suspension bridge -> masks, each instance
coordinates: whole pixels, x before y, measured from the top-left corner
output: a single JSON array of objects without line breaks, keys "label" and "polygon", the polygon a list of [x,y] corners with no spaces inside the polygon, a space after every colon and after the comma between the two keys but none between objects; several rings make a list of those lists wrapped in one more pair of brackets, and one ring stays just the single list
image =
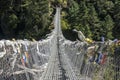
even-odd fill
[{"label": "suspension bridge", "polygon": [[[49,35],[46,39],[38,41],[34,41],[34,42],[26,40],[18,40],[14,41],[6,40],[1,40],[0,43],[0,80],[93,80],[94,73],[95,69],[96,66],[88,62],[89,63],[85,63],[85,56],[87,52],[87,48],[86,43],[78,41],[73,42],[66,39],[64,37],[61,30],[60,18],[60,8],[58,8],[57,7],[56,12],[54,19],[54,29]],[[103,73],[107,65],[103,65],[99,74],[98,73],[100,79],[95,79],[98,80],[104,80]],[[120,78],[118,79],[118,75],[117,78],[113,79],[115,80],[119,80]],[[109,60],[108,62],[105,63],[109,63]]]}]

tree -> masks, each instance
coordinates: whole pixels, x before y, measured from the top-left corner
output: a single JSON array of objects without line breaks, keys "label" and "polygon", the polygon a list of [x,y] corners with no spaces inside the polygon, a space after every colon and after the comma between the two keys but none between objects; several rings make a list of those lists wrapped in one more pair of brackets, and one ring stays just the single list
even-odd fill
[{"label": "tree", "polygon": [[73,0],[71,0],[71,3],[69,8],[68,9],[68,13],[67,17],[68,21],[71,25],[72,30],[75,26],[77,26],[78,25],[79,17],[78,13],[79,15],[79,5]]},{"label": "tree", "polygon": [[[96,40],[100,40],[100,37],[103,36],[107,39],[113,39],[113,35],[112,31],[114,26],[114,23],[110,15],[108,15],[105,17],[105,21],[99,21],[98,25],[94,26],[93,31],[94,29],[93,34],[94,32],[93,36],[95,39]],[[96,24],[94,23],[93,23],[94,25]]]},{"label": "tree", "polygon": [[92,33],[92,36],[91,37],[95,40],[100,40],[101,30],[100,23],[97,12],[96,11],[94,6],[92,5],[94,4],[89,4],[88,7],[89,7],[89,11],[88,15],[89,17],[88,22],[90,26],[90,29]]},{"label": "tree", "polygon": [[0,6],[1,7],[0,9],[0,13],[1,25],[0,26],[2,33],[3,31],[2,36],[3,34],[5,39],[5,37],[9,37],[10,38],[15,36],[15,31],[14,30],[16,29],[18,21],[19,21],[17,16],[13,10],[13,4],[14,6],[13,1],[13,0],[10,1],[6,0],[8,1],[1,0],[0,3],[1,3]]},{"label": "tree", "polygon": [[103,26],[105,30],[105,37],[108,39],[113,39],[112,31],[114,26],[114,23],[110,15],[107,15],[105,18],[105,20]]},{"label": "tree", "polygon": [[[20,19],[20,22],[21,20],[20,24],[26,23],[25,24],[21,26],[24,26],[24,28],[23,32],[19,32],[20,35],[25,35],[20,37],[30,38],[34,38],[39,39],[41,38],[37,36],[43,36],[48,30],[48,24],[50,23],[49,20],[50,20],[49,13],[49,4],[48,6],[49,2],[46,0],[42,1],[36,0],[37,1],[25,0],[27,1],[23,1],[21,5],[21,9],[22,9],[20,17],[19,15]],[[32,31],[32,35],[31,33]]]},{"label": "tree", "polygon": [[113,33],[114,37],[120,39],[120,34],[119,36],[120,32],[120,10],[119,12],[120,6],[120,1],[118,1],[116,0],[115,5],[116,6],[112,9],[114,10],[113,13],[114,17],[115,27],[113,29]]}]

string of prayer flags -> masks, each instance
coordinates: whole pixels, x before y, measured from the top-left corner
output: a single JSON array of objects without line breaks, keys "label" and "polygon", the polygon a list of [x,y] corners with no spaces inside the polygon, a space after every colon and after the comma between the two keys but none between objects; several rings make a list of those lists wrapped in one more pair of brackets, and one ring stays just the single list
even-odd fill
[{"label": "string of prayer flags", "polygon": [[22,57],[24,61],[25,63],[26,61],[26,56],[24,54]]},{"label": "string of prayer flags", "polygon": [[94,62],[96,56],[94,55],[95,56],[90,56],[90,57],[89,61],[92,62]]},{"label": "string of prayer flags", "polygon": [[102,60],[103,54],[102,53],[98,53],[98,56],[95,62],[99,64],[100,64],[101,58]]},{"label": "string of prayer flags", "polygon": [[106,54],[103,54],[103,57],[101,61],[101,64],[105,64],[107,56]]},{"label": "string of prayer flags", "polygon": [[85,38],[85,41],[88,43],[93,43],[93,40],[89,39],[90,38]]},{"label": "string of prayer flags", "polygon": [[105,39],[102,35],[101,39],[103,43],[105,40]]},{"label": "string of prayer flags", "polygon": [[116,43],[118,40],[119,39],[115,39],[112,41]]},{"label": "string of prayer flags", "polygon": [[25,59],[21,58],[22,65],[25,66],[24,60]]},{"label": "string of prayer flags", "polygon": [[25,51],[24,53],[25,53],[26,58],[29,58],[29,56],[28,52]]}]

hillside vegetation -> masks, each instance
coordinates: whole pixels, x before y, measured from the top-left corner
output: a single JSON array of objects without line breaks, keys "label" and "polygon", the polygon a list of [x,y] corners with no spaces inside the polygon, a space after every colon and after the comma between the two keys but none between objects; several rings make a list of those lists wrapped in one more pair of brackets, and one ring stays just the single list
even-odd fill
[{"label": "hillside vegetation", "polygon": [[[0,39],[10,39],[14,37],[15,38],[19,39],[23,39],[25,38],[30,39],[34,38],[38,40],[44,38],[46,34],[50,33],[50,31],[54,28],[53,25],[53,18],[55,13],[55,9],[57,6],[61,6],[62,9],[61,14],[61,23],[63,32],[74,29],[80,30],[84,33],[86,37],[91,38],[95,40],[100,40],[100,37],[103,36],[107,39],[112,39],[116,38],[120,39],[120,1],[118,0],[0,0]],[[69,33],[65,33],[68,34],[67,36],[72,36],[71,34],[69,35]]]}]

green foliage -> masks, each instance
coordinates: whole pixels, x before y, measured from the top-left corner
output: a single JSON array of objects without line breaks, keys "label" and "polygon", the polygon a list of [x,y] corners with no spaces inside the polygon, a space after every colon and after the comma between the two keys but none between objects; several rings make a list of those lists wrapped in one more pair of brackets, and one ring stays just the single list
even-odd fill
[{"label": "green foliage", "polygon": [[118,0],[116,0],[115,5],[115,7],[113,9],[113,15],[114,13],[113,18],[114,16],[113,20],[114,18],[115,27],[113,29],[113,33],[114,37],[119,38],[120,40],[120,9],[119,11],[120,7],[120,1]]},{"label": "green foliage", "polygon": [[71,26],[71,28],[74,28],[74,26],[78,26],[79,24],[78,25],[79,16],[78,18],[79,12],[79,6],[75,1],[71,1],[71,5],[69,9],[67,10],[69,10],[68,13],[67,18]]},{"label": "green foliage", "polygon": [[[15,0],[9,1],[8,5],[7,3],[8,1],[3,0],[3,1],[0,2],[5,3],[5,4],[0,7],[2,7],[0,16],[1,18],[1,24],[0,26],[2,31],[4,35],[8,37],[10,36],[11,37],[28,38],[35,37],[33,38],[39,39],[45,34],[49,31],[48,29],[50,22],[49,10],[50,6],[47,4],[49,4],[48,0],[41,1],[37,0],[19,0],[21,1]],[[7,35],[9,34],[9,36]]]},{"label": "green foliage", "polygon": [[63,31],[64,30],[70,29],[71,30],[75,28],[75,29],[80,30],[84,33],[86,37],[91,38],[95,40],[100,40],[100,37],[103,36],[107,39],[111,39],[116,38],[120,39],[120,15],[120,1],[118,0],[74,0],[1,0],[0,3],[0,27],[1,35],[5,35],[6,36],[2,38],[10,38],[14,37],[19,38],[32,38],[39,39],[43,37],[46,33],[49,33],[50,29],[49,27],[52,21],[53,21],[53,17],[55,13],[55,7],[57,6],[61,6],[62,8],[62,18],[61,23]]},{"label": "green foliage", "polygon": [[91,3],[89,6],[89,11],[88,16],[89,20],[88,18],[88,24],[90,25],[90,29],[92,33],[92,38],[95,40],[99,40],[100,38],[100,34],[101,30],[100,29],[100,22],[96,11],[93,5]]},{"label": "green foliage", "polygon": [[[105,68],[104,76],[104,80],[114,80],[115,73],[114,69],[115,65],[111,62],[110,63],[109,62],[107,66],[109,67]],[[109,59],[112,59],[112,57],[109,57]]]},{"label": "green foliage", "polygon": [[69,24],[68,24],[66,19],[62,19],[61,22],[61,26],[63,31],[64,30],[69,29]]},{"label": "green foliage", "polygon": [[[68,13],[67,18],[70,25],[71,29],[76,28],[77,30],[81,30],[85,35],[86,37],[93,38],[95,40],[100,40],[100,37],[103,36],[107,39],[113,39],[114,37],[114,33],[119,33],[114,31],[113,30],[115,26],[114,18],[113,17],[114,13],[113,8],[115,7],[115,3],[114,5],[113,1],[108,0],[102,1],[104,0],[85,0],[79,1],[75,0],[71,0],[71,4],[69,8],[68,9]],[[116,14],[119,14],[117,10]],[[116,2],[118,2],[117,0]]]},{"label": "green foliage", "polygon": [[112,30],[114,26],[113,20],[112,19],[110,15],[108,15],[105,17],[105,21],[103,25],[104,25],[104,29],[106,29],[105,36],[106,34],[106,38],[111,39],[113,38],[112,34]]},{"label": "green foliage", "polygon": [[114,68],[114,65],[111,61],[110,63],[106,63],[108,64],[104,66],[97,65],[93,65],[96,66],[93,77],[93,80],[114,80],[115,72],[113,66]]}]

